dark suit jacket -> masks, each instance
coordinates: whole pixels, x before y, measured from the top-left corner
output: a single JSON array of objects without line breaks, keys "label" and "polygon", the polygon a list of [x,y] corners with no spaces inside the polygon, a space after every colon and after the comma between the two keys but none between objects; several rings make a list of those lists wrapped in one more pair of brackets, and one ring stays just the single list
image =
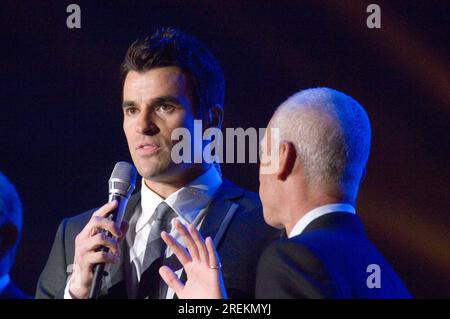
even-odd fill
[{"label": "dark suit jacket", "polygon": [[[214,239],[223,267],[223,276],[229,298],[254,298],[256,271],[257,260],[264,248],[271,242],[279,237],[279,231],[269,227],[265,223],[263,217],[261,203],[257,194],[246,191],[228,181],[224,180],[209,206],[201,226],[200,231],[204,237],[209,236]],[[70,271],[67,267],[73,263],[74,253],[74,241],[76,236],[84,227],[95,210],[91,210],[83,214],[62,221],[58,229],[48,261],[38,281],[36,292],[36,298],[63,298],[65,285]],[[129,285],[129,248],[124,240],[121,244],[121,251],[125,256],[121,259],[121,263],[112,265],[109,272],[108,280],[104,281],[101,292],[101,298],[130,298],[132,294]],[[131,197],[128,203],[124,218],[129,221],[135,209],[140,202],[140,192]]]},{"label": "dark suit jacket", "polygon": [[0,299],[30,299],[31,297],[25,294],[21,289],[16,286],[12,280],[11,280],[7,286],[5,288],[0,294]]},{"label": "dark suit jacket", "polygon": [[[287,239],[282,239],[273,243],[265,250],[260,259],[257,271],[256,298],[286,299],[293,298],[409,298],[410,294],[394,271],[373,244],[369,241],[357,216],[349,213],[331,213],[318,218],[308,225],[300,235]],[[375,274],[374,270],[366,268],[372,264],[380,265],[380,288],[368,288],[375,282],[372,276],[367,286],[368,277]]]}]

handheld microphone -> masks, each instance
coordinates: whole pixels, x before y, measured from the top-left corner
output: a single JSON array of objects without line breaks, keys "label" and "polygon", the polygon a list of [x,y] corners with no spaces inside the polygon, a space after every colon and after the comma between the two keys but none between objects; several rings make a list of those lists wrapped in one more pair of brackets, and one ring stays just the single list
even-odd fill
[{"label": "handheld microphone", "polygon": [[[127,162],[117,162],[108,181],[109,189],[109,202],[115,200],[118,202],[116,208],[108,216],[109,220],[114,220],[116,226],[120,229],[120,228],[127,203],[135,187],[137,173],[134,166]],[[93,279],[88,299],[97,299],[100,291],[103,276],[106,274],[105,269],[105,263],[99,263],[94,266],[93,273]],[[101,247],[100,250],[106,252],[110,250],[106,247]],[[104,231],[109,237],[112,234],[105,230]]]}]

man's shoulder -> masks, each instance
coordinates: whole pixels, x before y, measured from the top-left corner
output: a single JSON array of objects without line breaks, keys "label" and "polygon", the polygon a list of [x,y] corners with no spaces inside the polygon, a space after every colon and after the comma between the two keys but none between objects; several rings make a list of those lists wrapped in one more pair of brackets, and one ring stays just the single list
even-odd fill
[{"label": "man's shoulder", "polygon": [[299,238],[294,237],[292,238],[287,238],[279,239],[271,243],[265,250],[263,254],[264,259],[269,261],[278,260],[286,261],[293,258],[303,260],[313,260],[317,263],[317,258],[307,245]]},{"label": "man's shoulder", "polygon": [[68,226],[77,228],[78,227],[84,227],[86,224],[90,219],[92,215],[99,207],[95,208],[93,208],[86,211],[82,213],[69,217],[65,218],[62,223],[67,227]]},{"label": "man's shoulder", "polygon": [[227,234],[238,234],[241,236],[233,236],[236,238],[227,241],[232,242],[237,238],[242,238],[242,236],[256,240],[260,240],[265,245],[279,237],[279,231],[266,224],[264,220],[261,201],[258,194],[254,193],[234,184],[228,180],[224,179],[222,184],[216,194],[210,207],[215,213],[209,215],[211,219],[207,219],[209,223],[211,220],[219,221],[226,216],[222,214],[232,211],[234,205],[234,214],[228,216],[232,216]]},{"label": "man's shoulder", "polygon": [[[257,298],[303,298],[307,297],[318,298],[322,298],[324,294],[330,293],[328,286],[324,283],[328,282],[328,276],[322,260],[301,243],[295,240],[285,238],[277,240],[266,247],[259,260],[257,268],[257,283],[256,294]],[[325,289],[323,291],[314,285],[313,282]]]},{"label": "man's shoulder", "polygon": [[308,248],[316,250],[333,250],[337,247],[348,246],[368,245],[370,243],[364,230],[364,228],[359,218],[355,214],[336,212],[319,217],[308,224],[301,234],[289,238],[289,242],[308,247]]},{"label": "man's shoulder", "polygon": [[235,184],[229,180],[224,178],[222,184],[217,192],[227,197],[231,200],[238,203],[239,205],[248,210],[261,209],[262,205],[259,195],[256,193],[245,189]]},{"label": "man's shoulder", "polygon": [[[100,206],[88,210],[76,215],[64,219],[62,223],[63,223],[65,227],[75,228],[77,229],[81,227],[80,231],[87,223],[88,223],[94,212],[100,208],[102,207]],[[137,192],[131,196],[127,205],[127,207],[129,206],[133,206],[134,208],[135,203],[140,200],[140,192]]]}]

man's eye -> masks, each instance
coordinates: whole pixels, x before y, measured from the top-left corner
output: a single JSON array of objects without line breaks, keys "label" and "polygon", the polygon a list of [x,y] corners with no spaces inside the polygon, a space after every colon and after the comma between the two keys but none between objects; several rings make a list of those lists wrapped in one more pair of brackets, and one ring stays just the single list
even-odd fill
[{"label": "man's eye", "polygon": [[175,107],[171,105],[166,104],[162,104],[157,107],[156,111],[165,113],[169,113],[173,111]]},{"label": "man's eye", "polygon": [[136,114],[138,110],[136,110],[138,109],[134,107],[130,107],[125,109],[125,114],[129,116]]}]

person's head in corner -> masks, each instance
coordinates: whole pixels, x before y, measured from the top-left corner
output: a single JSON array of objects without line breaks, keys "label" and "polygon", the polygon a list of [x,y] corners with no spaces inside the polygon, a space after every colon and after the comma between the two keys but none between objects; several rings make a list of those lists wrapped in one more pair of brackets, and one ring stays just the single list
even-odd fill
[{"label": "person's head in corner", "polygon": [[[316,207],[337,202],[355,205],[360,183],[364,175],[370,151],[371,137],[371,128],[368,116],[365,110],[355,99],[341,92],[328,88],[314,88],[301,91],[295,94],[278,107],[270,121],[263,142],[263,155],[260,170],[260,194],[263,204],[264,218],[269,225],[279,228],[285,228],[288,232],[303,215]],[[272,151],[271,147],[278,152],[278,161],[276,169],[268,173],[263,170],[264,160],[268,158]],[[279,136],[278,145],[271,145],[271,129],[278,129]]]},{"label": "person's head in corner", "polygon": [[7,177],[0,172],[0,277],[8,274],[13,266],[22,228],[22,205],[19,197],[12,183],[9,181]]}]

